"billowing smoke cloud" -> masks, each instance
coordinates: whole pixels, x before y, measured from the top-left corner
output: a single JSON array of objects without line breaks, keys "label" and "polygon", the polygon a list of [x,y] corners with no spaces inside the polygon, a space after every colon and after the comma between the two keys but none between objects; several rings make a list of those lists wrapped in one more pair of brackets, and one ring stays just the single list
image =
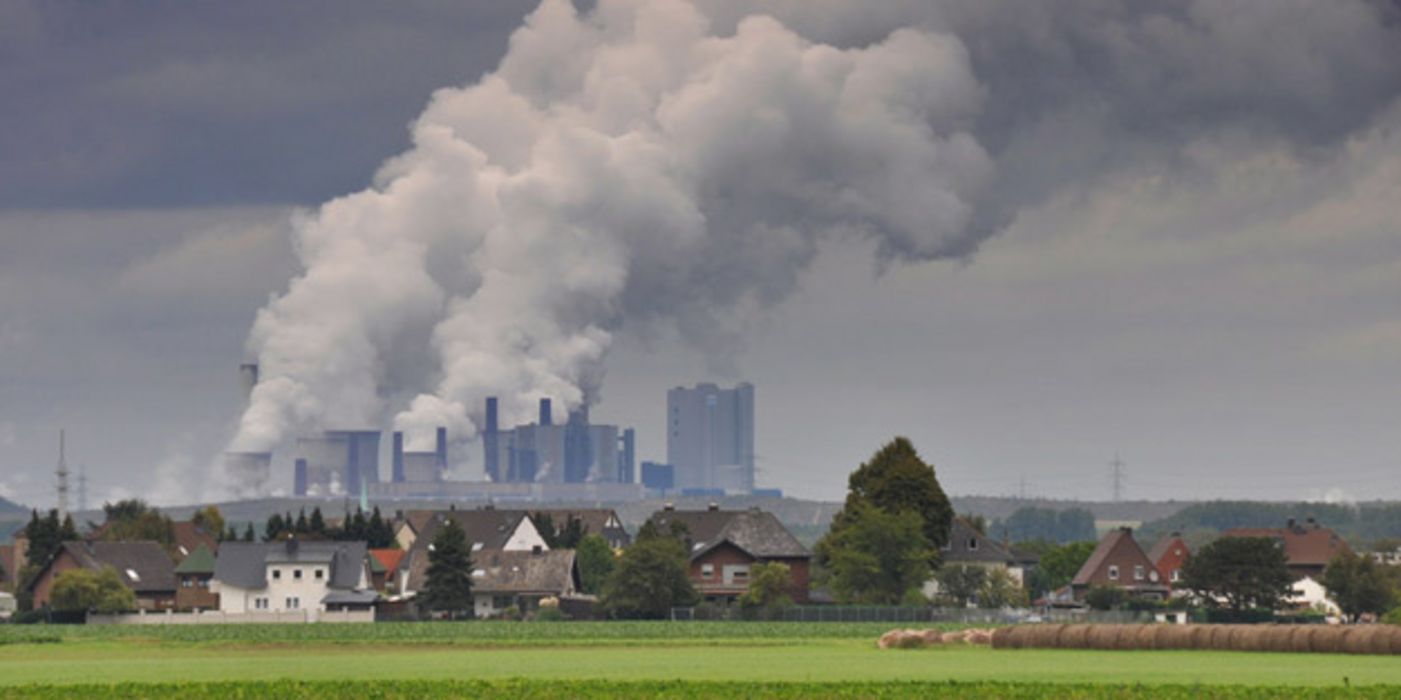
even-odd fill
[{"label": "billowing smoke cloud", "polygon": [[[612,334],[626,324],[674,323],[685,337],[710,349],[727,346],[727,314],[784,298],[826,234],[872,238],[882,260],[919,260],[966,253],[982,233],[973,226],[977,201],[993,174],[992,161],[969,131],[986,99],[961,41],[947,33],[901,28],[868,45],[844,48],[810,42],[769,16],[746,17],[721,36],[699,10],[683,1],[609,0],[585,15],[563,0],[546,0],[514,35],[500,68],[467,87],[440,90],[412,128],[413,148],[383,166],[372,188],[329,202],[296,224],[296,241],[305,272],[258,314],[249,344],[263,371],[230,449],[269,451],[303,430],[376,425],[386,414],[417,443],[445,424],[458,439],[471,437],[484,396],[500,395],[504,421],[526,420],[537,397],[550,396],[560,412],[596,399]],[[417,376],[423,392],[410,400],[384,379]],[[412,347],[430,341],[437,362],[425,366]]]}]

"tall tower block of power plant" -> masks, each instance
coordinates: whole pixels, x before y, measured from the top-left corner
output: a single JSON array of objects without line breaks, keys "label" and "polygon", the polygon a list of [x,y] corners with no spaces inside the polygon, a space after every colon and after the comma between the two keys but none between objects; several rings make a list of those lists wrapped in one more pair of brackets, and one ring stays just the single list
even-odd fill
[{"label": "tall tower block of power plant", "polygon": [[667,398],[667,443],[668,461],[674,469],[675,488],[685,491],[702,492],[750,493],[754,487],[754,386],[742,382],[733,389],[723,389],[713,384],[699,384],[692,388],[679,387],[669,390]]}]

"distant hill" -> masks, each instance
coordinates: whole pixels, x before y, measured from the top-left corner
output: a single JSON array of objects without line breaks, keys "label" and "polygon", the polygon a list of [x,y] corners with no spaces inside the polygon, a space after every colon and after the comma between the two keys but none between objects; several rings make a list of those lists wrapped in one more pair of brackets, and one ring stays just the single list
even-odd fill
[{"label": "distant hill", "polygon": [[1161,519],[1145,523],[1140,532],[1145,542],[1172,531],[1182,532],[1192,544],[1208,541],[1223,530],[1234,528],[1281,528],[1291,519],[1303,524],[1312,517],[1322,526],[1331,528],[1355,547],[1366,547],[1378,540],[1401,538],[1401,503],[1380,501],[1349,504],[1302,502],[1214,501],[1193,505]]},{"label": "distant hill", "polygon": [[0,515],[25,514],[29,512],[27,508],[4,498],[0,496]]}]

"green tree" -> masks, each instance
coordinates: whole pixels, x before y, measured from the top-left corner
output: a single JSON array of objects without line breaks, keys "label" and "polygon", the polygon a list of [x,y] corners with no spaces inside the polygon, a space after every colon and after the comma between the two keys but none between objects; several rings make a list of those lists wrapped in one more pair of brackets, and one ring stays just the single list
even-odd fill
[{"label": "green tree", "polygon": [[77,540],[78,536],[71,517],[60,518],[57,509],[51,509],[46,515],[40,516],[37,510],[31,512],[31,520],[23,532],[29,541],[26,558],[29,563],[38,567],[44,566],[59,550],[63,542]]},{"label": "green tree", "polygon": [[587,535],[580,541],[576,551],[580,572],[582,591],[586,593],[595,595],[601,592],[604,584],[615,567],[616,559],[612,549],[601,535]]},{"label": "green tree", "polygon": [[870,506],[893,514],[912,513],[919,518],[924,539],[932,556],[949,541],[949,532],[954,513],[950,502],[936,478],[934,468],[922,460],[910,441],[903,437],[897,437],[874,454],[871,459],[856,469],[849,477],[848,494],[842,510],[834,516],[831,534],[837,533],[848,525],[861,506]]},{"label": "green tree", "polygon": [[322,513],[319,506],[314,507],[309,519],[308,528],[310,533],[319,537],[324,537],[327,533],[327,527]]},{"label": "green tree", "polygon": [[371,516],[366,522],[363,534],[370,548],[383,549],[397,546],[392,525],[383,517],[377,505],[373,508]]},{"label": "green tree", "polygon": [[1360,556],[1349,551],[1344,551],[1336,556],[1327,567],[1321,581],[1329,596],[1350,619],[1356,621],[1361,615],[1369,613],[1380,616],[1396,606],[1398,575],[1396,569],[1379,563],[1369,556]]},{"label": "green tree", "polygon": [[984,608],[995,609],[1007,607],[1024,607],[1028,603],[1026,592],[1013,576],[1004,568],[996,568],[988,571],[984,583],[979,592],[977,601],[979,606]]},{"label": "green tree", "polygon": [[1119,609],[1128,604],[1129,596],[1126,590],[1117,586],[1099,585],[1092,585],[1086,593],[1084,598],[1085,602],[1091,609],[1105,611]]},{"label": "green tree", "polygon": [[238,541],[238,534],[233,524],[229,524],[224,532],[222,532],[219,538],[219,541]]},{"label": "green tree", "polygon": [[924,533],[924,524],[918,513],[911,510],[892,513],[858,500],[850,506],[842,528],[833,530],[818,543],[818,550],[826,564],[824,568],[828,581],[839,598],[845,602],[857,602],[869,604],[898,604],[909,589],[921,587],[930,575],[931,547]]},{"label": "green tree", "polygon": [[684,540],[676,536],[659,534],[655,528],[644,528],[639,533],[637,540],[625,551],[604,583],[601,599],[602,607],[611,617],[625,619],[664,619],[672,607],[692,605],[698,597],[688,577],[688,553]]},{"label": "green tree", "polygon": [[793,601],[789,593],[792,586],[791,567],[781,562],[770,562],[751,565],[749,572],[749,582],[746,592],[740,596],[739,602],[744,608],[770,611],[792,605]]},{"label": "green tree", "polygon": [[1287,568],[1287,557],[1273,538],[1227,537],[1212,542],[1188,559],[1182,570],[1184,586],[1194,592],[1210,605],[1215,606],[1218,599],[1225,599],[1227,607],[1238,613],[1248,608],[1276,610],[1292,588],[1292,579]]},{"label": "green tree", "polygon": [[256,534],[251,520],[246,526],[242,537],[242,541],[247,542],[254,542],[256,539]]},{"label": "green tree", "polygon": [[309,523],[305,509],[304,508],[299,511],[297,518],[292,526],[293,532],[300,537],[308,534],[310,530]]},{"label": "green tree", "polygon": [[1048,593],[1069,584],[1091,555],[1097,546],[1096,542],[1082,541],[1061,545],[1029,546],[1025,548],[1040,555],[1040,560],[1027,576],[1026,588],[1036,594]]},{"label": "green tree", "polygon": [[72,569],[59,573],[55,580],[50,599],[53,609],[64,611],[119,612],[136,609],[136,599],[132,590],[125,586],[116,570],[106,566],[99,573],[83,569]]},{"label": "green tree", "polygon": [[473,566],[470,555],[470,547],[463,529],[455,520],[448,518],[434,537],[428,551],[429,565],[423,596],[430,610],[447,612],[454,620],[458,613],[466,611],[470,614],[473,607],[473,599],[471,594]]},{"label": "green tree", "polygon": [[264,541],[268,542],[275,541],[281,538],[287,529],[287,526],[282,515],[274,513],[268,519],[264,531]]},{"label": "green tree", "polygon": [[195,512],[191,518],[191,522],[205,531],[218,537],[223,535],[225,531],[225,520],[217,506],[211,505]]},{"label": "green tree", "polygon": [[965,607],[971,602],[976,601],[987,582],[987,572],[983,567],[960,565],[944,565],[933,575],[939,586],[939,596],[948,599],[956,605]]}]

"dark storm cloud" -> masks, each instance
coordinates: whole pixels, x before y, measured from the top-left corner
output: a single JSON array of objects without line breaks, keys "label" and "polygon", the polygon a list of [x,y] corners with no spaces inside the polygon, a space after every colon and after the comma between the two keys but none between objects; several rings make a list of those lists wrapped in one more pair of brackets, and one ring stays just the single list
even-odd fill
[{"label": "dark storm cloud", "polygon": [[470,80],[494,66],[504,51],[508,34],[533,2],[159,2],[137,3],[20,0],[4,4],[0,37],[0,207],[79,208],[312,202],[364,186],[380,161],[407,145],[407,127],[433,89]]}]

